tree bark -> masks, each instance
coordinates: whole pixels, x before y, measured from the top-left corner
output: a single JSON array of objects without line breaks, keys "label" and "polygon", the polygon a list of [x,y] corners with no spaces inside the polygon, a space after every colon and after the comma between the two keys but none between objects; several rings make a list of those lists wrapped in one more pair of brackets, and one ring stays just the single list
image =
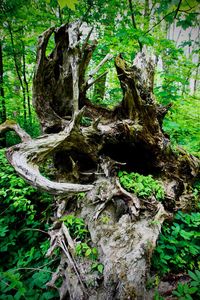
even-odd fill
[{"label": "tree bark", "polygon": [[29,88],[29,85],[27,80],[26,71],[27,73],[26,66],[26,57],[24,41],[22,41],[22,60],[23,62],[22,67],[23,79],[25,87],[26,93],[27,104],[28,110],[28,117],[30,125],[32,125],[32,119],[31,104]]},{"label": "tree bark", "polygon": [[94,86],[94,90],[93,94],[94,100],[95,98],[97,102],[102,101],[104,99],[106,86],[106,75],[108,74],[106,74],[97,82],[96,83]]},{"label": "tree bark", "polygon": [[[3,61],[3,54],[2,45],[2,41],[0,38],[0,89],[1,105],[1,109],[0,114],[1,118],[1,122],[5,122],[6,120],[6,108],[5,97],[3,84],[4,84],[3,78],[4,74]],[[2,147],[6,147],[6,138],[5,134],[1,134],[0,137],[0,144]]]},{"label": "tree bark", "polygon": [[[81,37],[81,24],[78,22],[47,30],[39,37],[36,69],[33,82],[34,104],[43,129],[47,134],[33,140],[25,136],[18,130],[25,141],[7,150],[7,157],[18,173],[33,186],[56,195],[55,202],[57,209],[53,225],[50,231],[51,245],[47,255],[51,255],[55,248],[59,247],[62,253],[60,264],[48,285],[54,288],[56,279],[62,277],[62,284],[59,289],[60,299],[148,299],[145,283],[149,272],[151,256],[163,222],[171,214],[179,208],[188,208],[192,203],[182,201],[182,196],[199,172],[199,160],[179,148],[179,152],[173,152],[169,138],[162,130],[162,121],[169,108],[157,104],[153,94],[154,63],[145,51],[139,53],[129,66],[120,54],[114,60],[123,93],[122,102],[112,111],[90,103],[86,96],[87,89],[104,75],[95,76],[106,61],[112,57],[108,54],[87,76],[86,71],[97,42],[89,42],[91,30],[84,41]],[[77,259],[74,253],[74,245],[78,242],[72,240],[61,218],[70,213],[83,217],[89,229],[92,245],[98,248],[99,260],[105,266],[101,277],[97,272],[91,274],[90,265],[86,257]],[[118,170],[126,170],[146,175],[151,174],[162,180],[165,190],[165,198],[162,204],[154,198],[142,199],[124,190],[118,179]],[[51,181],[40,174],[39,168],[51,156],[55,175],[55,181]],[[48,58],[45,53],[49,38],[54,32],[55,38],[55,48]],[[82,117],[92,117],[92,123],[89,127],[82,125]],[[0,126],[0,131],[14,129],[7,123]],[[86,192],[80,202],[74,194]]]}]

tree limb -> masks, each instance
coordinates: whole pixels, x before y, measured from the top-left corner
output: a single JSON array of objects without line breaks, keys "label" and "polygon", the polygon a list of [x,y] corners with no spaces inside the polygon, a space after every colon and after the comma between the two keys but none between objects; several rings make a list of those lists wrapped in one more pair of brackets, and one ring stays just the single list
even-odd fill
[{"label": "tree limb", "polygon": [[90,78],[87,83],[86,88],[87,89],[88,89],[94,84],[107,74],[108,74],[108,71],[107,71],[103,73],[98,77],[96,79]]},{"label": "tree limb", "polygon": [[[136,26],[135,18],[133,10],[132,0],[129,0],[129,5],[131,13],[132,22],[134,29],[137,29],[137,24]],[[139,39],[137,39],[140,49],[141,52],[143,47],[143,46]]]},{"label": "tree limb", "polygon": [[162,18],[148,30],[147,30],[144,34],[150,33],[149,32],[158,25],[167,17],[175,12],[175,10],[172,11],[167,14]]},{"label": "tree limb", "polygon": [[96,67],[96,68],[89,73],[89,77],[93,77],[105,63],[113,58],[113,55],[111,54],[107,54],[104,58]]},{"label": "tree limb", "polygon": [[179,0],[179,2],[177,8],[175,12],[174,19],[176,19],[178,13],[182,2],[182,0]]},{"label": "tree limb", "polygon": [[90,31],[89,31],[87,36],[83,44],[82,49],[82,54],[84,52],[86,47],[87,47],[90,37],[94,28],[93,26]]},{"label": "tree limb", "polygon": [[0,128],[1,131],[15,130],[18,135],[23,139],[23,143],[14,146],[8,149],[6,154],[8,159],[19,175],[25,179],[29,183],[33,186],[48,192],[55,195],[59,195],[71,192],[77,192],[88,191],[92,189],[94,185],[85,185],[69,183],[65,183],[55,182],[50,180],[46,178],[40,173],[38,165],[45,160],[48,155],[53,153],[61,144],[73,135],[74,128],[77,126],[77,118],[79,118],[79,114],[76,114],[74,121],[70,123],[68,128],[64,131],[57,134],[46,135],[36,139],[32,140],[29,135],[22,130],[19,125],[15,124],[7,124],[9,125],[2,124]]},{"label": "tree limb", "polygon": [[6,121],[0,125],[0,133],[5,133],[11,130],[15,131],[18,136],[20,137],[23,142],[26,142],[31,140],[31,139],[30,135],[25,132],[16,122],[11,120],[8,120]]}]

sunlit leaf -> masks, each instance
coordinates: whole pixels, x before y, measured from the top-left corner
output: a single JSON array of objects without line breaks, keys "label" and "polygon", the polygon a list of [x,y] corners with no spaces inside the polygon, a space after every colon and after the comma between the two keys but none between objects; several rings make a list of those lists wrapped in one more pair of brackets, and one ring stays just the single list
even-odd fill
[{"label": "sunlit leaf", "polygon": [[79,3],[78,2],[78,0],[58,0],[59,5],[61,9],[62,9],[67,6],[69,8],[72,10],[75,10],[75,4]]}]

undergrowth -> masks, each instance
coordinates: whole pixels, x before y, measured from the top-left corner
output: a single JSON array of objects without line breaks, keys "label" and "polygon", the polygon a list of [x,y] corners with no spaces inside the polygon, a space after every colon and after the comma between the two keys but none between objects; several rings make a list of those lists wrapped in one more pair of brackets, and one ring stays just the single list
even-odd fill
[{"label": "undergrowth", "polygon": [[45,284],[51,279],[52,273],[58,263],[56,255],[50,259],[44,258],[49,246],[48,237],[46,233],[48,226],[45,219],[48,219],[48,210],[44,210],[52,199],[46,194],[40,193],[35,189],[26,184],[24,180],[19,178],[4,156],[4,151],[0,149],[0,204],[1,208],[0,221],[0,299],[32,299],[37,300],[58,299],[57,291],[49,290]]},{"label": "undergrowth", "polygon": [[[167,274],[180,274],[178,273],[188,274],[190,278],[188,282],[183,283],[179,282],[176,288],[171,294],[179,300],[195,300],[200,298],[200,227],[200,213],[196,212],[186,213],[179,211],[175,216],[172,224],[165,222],[162,228],[162,230],[152,257],[152,271],[157,273],[161,278]],[[160,296],[158,291],[154,298],[160,300],[165,298]]]},{"label": "undergrowth", "polygon": [[77,217],[73,215],[67,215],[65,216],[64,216],[59,219],[60,221],[64,221],[64,223],[67,227],[71,236],[75,243],[75,252],[76,256],[85,258],[91,260],[91,267],[90,271],[96,271],[100,274],[104,273],[103,272],[104,267],[102,263],[99,263],[98,258],[98,251],[96,247],[92,247],[91,244],[90,235],[88,229],[87,229],[83,219]]},{"label": "undergrowth", "polygon": [[200,138],[200,121],[199,123],[200,115],[200,103],[199,98],[192,97],[187,95],[188,96],[182,97],[181,101],[174,102],[172,107],[164,120],[164,129],[170,136],[171,142],[175,145],[179,145],[184,148],[192,154],[200,157],[200,146],[199,142]]},{"label": "undergrowth", "polygon": [[200,267],[200,212],[193,212],[189,214],[179,211],[175,216],[173,224],[165,223],[162,228],[162,232],[160,235],[152,260],[152,265],[154,269],[162,275],[169,272],[177,273],[180,272],[185,272],[188,270],[193,270]]},{"label": "undergrowth", "polygon": [[137,173],[128,173],[125,171],[120,171],[118,174],[121,185],[128,191],[134,193],[139,197],[144,198],[148,198],[154,196],[158,201],[162,201],[164,198],[164,189],[161,183],[157,180],[153,179],[152,175],[145,176]]}]

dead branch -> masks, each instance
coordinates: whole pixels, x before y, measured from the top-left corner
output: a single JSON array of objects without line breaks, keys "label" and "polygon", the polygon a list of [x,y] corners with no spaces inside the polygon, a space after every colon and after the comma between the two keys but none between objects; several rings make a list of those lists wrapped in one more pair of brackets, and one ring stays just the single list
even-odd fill
[{"label": "dead branch", "polygon": [[107,54],[104,58],[96,67],[96,68],[89,73],[89,77],[93,77],[100,69],[105,63],[113,58],[113,55],[111,54]]},{"label": "dead branch", "polygon": [[31,136],[24,131],[16,122],[11,120],[8,120],[6,121],[0,125],[0,133],[2,133],[2,134],[7,132],[11,130],[15,131],[18,136],[20,137],[23,142],[29,141],[31,140]]},{"label": "dead branch", "polygon": [[53,153],[60,145],[70,137],[77,126],[77,119],[80,119],[81,112],[75,115],[73,120],[69,126],[66,131],[61,132],[61,133],[43,136],[37,139],[33,140],[16,124],[12,124],[8,126],[4,125],[2,126],[2,130],[17,130],[17,132],[25,138],[26,142],[12,147],[7,150],[7,157],[10,162],[21,177],[22,177],[29,183],[33,186],[48,192],[55,195],[59,195],[71,192],[78,192],[91,190],[93,187],[93,185],[84,185],[69,183],[63,183],[51,181],[40,174],[38,165],[45,161],[48,155]]},{"label": "dead branch", "polygon": [[92,78],[88,79],[88,81],[86,85],[86,89],[88,89],[94,84],[107,74],[108,74],[108,71],[105,71],[105,72],[101,74],[101,75],[94,79],[95,78]]}]

